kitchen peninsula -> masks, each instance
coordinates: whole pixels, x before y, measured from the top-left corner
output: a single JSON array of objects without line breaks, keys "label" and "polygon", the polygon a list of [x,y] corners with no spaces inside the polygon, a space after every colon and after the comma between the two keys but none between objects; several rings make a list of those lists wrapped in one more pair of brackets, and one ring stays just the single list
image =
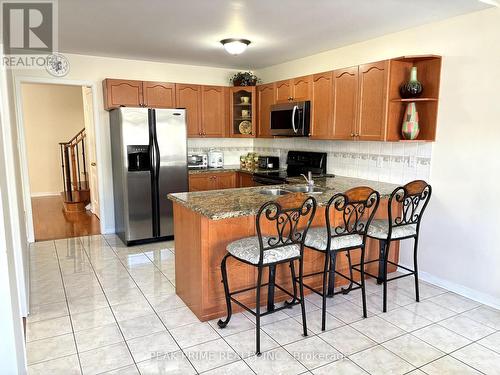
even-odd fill
[{"label": "kitchen peninsula", "polygon": [[[284,189],[289,189],[300,185],[301,180],[292,178],[287,185],[243,188],[169,194],[169,199],[173,201],[174,213],[174,232],[176,247],[175,267],[176,283],[176,293],[190,308],[200,320],[204,321],[224,316],[226,311],[223,287],[221,282],[220,263],[226,252],[227,244],[238,239],[256,235],[255,216],[262,204],[270,200],[276,200],[278,196],[263,194],[264,189],[280,187]],[[315,179],[315,186],[323,192],[314,195],[318,203],[318,208],[312,226],[323,226],[325,207],[330,197],[336,193],[360,186],[368,186],[378,191],[382,195],[376,218],[387,218],[387,199],[396,186],[392,184],[346,177],[336,176]],[[228,276],[231,289],[249,287],[256,284],[256,272],[254,267],[238,262],[228,261]],[[320,253],[305,250],[304,273],[316,272],[323,266],[324,258]],[[290,272],[286,265],[280,265],[276,272],[276,282],[291,291]],[[374,259],[378,256],[379,248],[377,241],[367,240],[366,260]],[[348,271],[348,264],[345,255],[339,255],[337,261],[337,270],[344,272]],[[246,304],[252,306],[255,298],[253,292],[247,292],[238,297]],[[389,258],[397,263],[399,255],[399,244],[394,242]],[[287,295],[276,290],[275,301],[283,301]],[[345,280],[336,276],[336,286],[345,285]],[[307,280],[310,285],[318,286],[319,278]],[[366,269],[376,273],[377,264],[372,264]],[[263,287],[262,300],[268,298]],[[354,252],[354,263],[359,253]],[[389,271],[395,271],[394,266]]]}]

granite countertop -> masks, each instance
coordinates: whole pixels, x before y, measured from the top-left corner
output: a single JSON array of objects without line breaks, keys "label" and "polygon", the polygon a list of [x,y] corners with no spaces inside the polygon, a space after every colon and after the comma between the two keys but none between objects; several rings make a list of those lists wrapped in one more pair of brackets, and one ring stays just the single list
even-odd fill
[{"label": "granite countertop", "polygon": [[244,172],[252,174],[252,173],[276,171],[280,169],[258,169],[260,168],[247,169],[241,168],[241,165],[225,165],[221,168],[197,168],[189,169],[188,172],[190,174],[210,173],[233,172]]},{"label": "granite countertop", "polygon": [[[280,187],[285,189],[291,185],[304,185],[299,179],[294,178],[289,180],[290,184],[286,185],[277,185],[207,191],[197,192],[175,193],[167,195],[169,199],[207,217],[212,220],[218,220],[237,217],[255,215],[263,204],[268,201],[278,199],[278,196],[272,196],[259,193],[263,188]],[[315,178],[315,186],[324,190],[323,194],[314,194],[319,206],[324,206],[334,194],[345,191],[351,188],[361,186],[368,186],[379,192],[383,198],[387,198],[397,186],[393,184],[355,178],[336,176],[337,177]]]}]

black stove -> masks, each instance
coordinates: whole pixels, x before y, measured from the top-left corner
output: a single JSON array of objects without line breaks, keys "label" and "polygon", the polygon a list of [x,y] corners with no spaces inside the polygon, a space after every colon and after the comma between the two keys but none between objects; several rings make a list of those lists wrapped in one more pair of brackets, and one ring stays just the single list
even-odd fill
[{"label": "black stove", "polygon": [[302,174],[307,175],[310,170],[313,174],[313,177],[318,177],[327,176],[326,171],[327,154],[325,153],[298,151],[289,151],[287,157],[287,170],[254,173],[253,178],[257,184],[266,185],[283,184],[287,183],[287,178],[300,176]]}]

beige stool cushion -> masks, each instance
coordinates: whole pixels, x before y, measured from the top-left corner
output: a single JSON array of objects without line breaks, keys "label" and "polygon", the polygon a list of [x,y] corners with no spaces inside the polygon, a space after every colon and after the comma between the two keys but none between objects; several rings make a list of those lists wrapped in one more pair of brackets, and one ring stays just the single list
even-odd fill
[{"label": "beige stool cushion", "polygon": [[[327,243],[328,238],[327,229],[323,227],[315,227],[308,230],[305,242],[305,246],[319,250],[326,251]],[[330,250],[336,250],[358,246],[362,245],[363,237],[357,234],[352,234],[350,235],[336,236],[332,238],[330,248]],[[334,230],[332,227],[332,233]]]},{"label": "beige stool cushion", "polygon": [[[253,264],[258,264],[260,255],[260,250],[259,241],[257,236],[253,236],[237,240],[228,244],[227,249],[228,252],[237,258],[244,260]],[[264,264],[272,263],[294,258],[300,256],[300,246],[296,244],[293,244],[274,249],[264,250],[263,259]],[[267,246],[269,237],[263,237],[263,242],[265,247]]]},{"label": "beige stool cushion", "polygon": [[[387,239],[388,235],[389,225],[388,220],[381,219],[377,219],[372,221],[368,230],[368,236],[373,237],[379,239]],[[392,227],[391,239],[396,239],[416,235],[416,224],[407,224],[402,226]]]}]

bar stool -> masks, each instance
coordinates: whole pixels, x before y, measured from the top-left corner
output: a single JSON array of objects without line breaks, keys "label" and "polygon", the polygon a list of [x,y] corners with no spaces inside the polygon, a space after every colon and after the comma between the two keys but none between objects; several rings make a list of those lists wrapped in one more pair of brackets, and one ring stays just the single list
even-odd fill
[{"label": "bar stool", "polygon": [[[367,228],[369,227],[379,203],[379,193],[368,187],[357,187],[344,192],[336,194],[328,201],[325,211],[325,217],[326,227],[313,227],[308,231],[305,241],[305,247],[323,253],[325,257],[323,271],[308,274],[303,276],[304,278],[322,274],[322,290],[320,291],[304,283],[305,287],[322,296],[322,330],[325,331],[326,321],[326,296],[331,297],[340,293],[346,294],[353,290],[362,289],[363,316],[367,318],[364,274],[362,270],[360,282],[354,280],[351,261],[351,251],[361,249],[360,262],[364,263]],[[349,276],[342,274],[336,270],[336,257],[339,252],[345,252],[349,263]],[[334,292],[335,273],[350,282],[349,286],[338,292]]]},{"label": "bar stool", "polygon": [[[416,301],[419,302],[418,268],[417,259],[417,253],[420,225],[423,214],[431,197],[432,189],[430,185],[426,182],[421,180],[416,180],[397,188],[392,193],[388,202],[388,219],[374,219],[368,230],[368,237],[379,240],[379,258],[365,263],[379,262],[379,274],[376,276],[365,271],[366,274],[377,279],[377,284],[383,284],[383,312],[387,312],[387,282],[409,276],[414,275],[415,279],[415,287]],[[411,239],[414,238],[414,268],[413,270],[395,263],[389,260],[389,252],[391,241],[400,240]],[[387,267],[388,263],[410,272],[408,273],[387,279]],[[358,266],[362,269],[364,265],[358,264],[354,268],[359,271]]]},{"label": "bar stool", "polygon": [[[231,319],[232,313],[231,301],[235,303],[256,317],[256,354],[260,356],[260,317],[300,304],[302,313],[303,331],[304,336],[307,336],[307,329],[302,278],[303,274],[303,255],[304,241],[316,211],[316,200],[301,193],[296,194],[289,194],[275,201],[268,202],[261,206],[256,216],[256,226],[257,236],[240,239],[227,245],[227,252],[221,263],[221,270],[227,308],[227,316],[225,320],[218,320],[218,327],[225,328]],[[256,286],[230,292],[226,266],[226,262],[230,257],[257,268],[257,282]],[[275,283],[275,276],[276,266],[283,263],[289,263],[292,278],[293,294]],[[256,289],[256,305],[255,312],[232,296]],[[294,299],[285,302],[283,306],[278,308],[274,308],[274,291],[275,287]],[[268,286],[268,292],[267,311],[261,313],[260,300],[261,290],[263,286]],[[265,267],[269,268],[269,283],[262,283],[262,274]],[[295,275],[294,261],[299,260],[299,276]],[[300,297],[297,297],[297,290],[295,280],[298,280]]]}]

